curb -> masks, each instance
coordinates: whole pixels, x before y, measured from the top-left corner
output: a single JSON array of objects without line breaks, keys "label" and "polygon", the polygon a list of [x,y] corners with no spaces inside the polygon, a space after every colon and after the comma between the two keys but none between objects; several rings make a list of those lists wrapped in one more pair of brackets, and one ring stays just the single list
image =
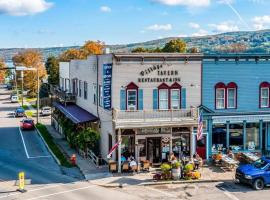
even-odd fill
[{"label": "curb", "polygon": [[[204,183],[210,183],[223,182],[227,182],[231,180],[225,179],[227,180],[223,180],[219,179],[221,180],[199,180],[177,181],[169,181],[155,182],[151,182],[141,183],[136,186],[150,186],[172,184],[187,184]],[[123,184],[95,184],[95,185],[106,188],[121,188],[129,186],[133,186],[125,183]]]},{"label": "curb", "polygon": [[42,135],[39,131],[35,125],[35,128],[37,132],[41,138],[46,147],[52,156],[59,166],[61,166],[61,164],[59,160],[54,154],[46,142]]}]

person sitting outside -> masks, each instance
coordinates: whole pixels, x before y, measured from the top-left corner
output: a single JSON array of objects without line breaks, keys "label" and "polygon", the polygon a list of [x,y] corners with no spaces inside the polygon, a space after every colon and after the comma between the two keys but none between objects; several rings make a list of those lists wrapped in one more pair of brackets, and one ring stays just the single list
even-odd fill
[{"label": "person sitting outside", "polygon": [[231,148],[229,148],[229,150],[227,152],[227,156],[232,159],[236,158],[235,157],[235,156]]},{"label": "person sitting outside", "polygon": [[136,171],[137,171],[137,163],[133,157],[132,157],[129,163],[129,165],[131,169],[133,172]]},{"label": "person sitting outside", "polygon": [[200,158],[199,154],[195,153],[193,156],[192,162],[193,160],[194,169],[199,169],[200,163],[202,159]]},{"label": "person sitting outside", "polygon": [[123,155],[121,155],[121,161],[122,163],[126,161],[127,161],[126,157]]}]

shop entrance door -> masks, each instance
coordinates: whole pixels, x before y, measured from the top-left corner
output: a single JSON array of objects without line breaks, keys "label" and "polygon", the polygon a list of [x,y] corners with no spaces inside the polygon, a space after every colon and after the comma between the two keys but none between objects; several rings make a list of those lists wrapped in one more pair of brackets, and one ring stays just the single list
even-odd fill
[{"label": "shop entrance door", "polygon": [[206,159],[207,143],[207,137],[204,135],[202,139],[198,141],[197,142],[196,151],[202,159]]},{"label": "shop entrance door", "polygon": [[160,163],[161,161],[161,138],[147,138],[147,159],[152,163]]}]

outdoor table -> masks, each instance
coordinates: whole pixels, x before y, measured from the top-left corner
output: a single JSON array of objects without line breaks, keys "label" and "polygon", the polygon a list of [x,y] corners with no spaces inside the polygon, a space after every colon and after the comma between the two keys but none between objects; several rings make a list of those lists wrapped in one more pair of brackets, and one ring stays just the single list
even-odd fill
[{"label": "outdoor table", "polygon": [[239,162],[233,159],[226,155],[222,155],[222,162],[231,170],[235,168],[239,163]]},{"label": "outdoor table", "polygon": [[253,153],[247,152],[242,153],[242,155],[250,162],[254,162],[258,160],[260,158],[258,156]]}]

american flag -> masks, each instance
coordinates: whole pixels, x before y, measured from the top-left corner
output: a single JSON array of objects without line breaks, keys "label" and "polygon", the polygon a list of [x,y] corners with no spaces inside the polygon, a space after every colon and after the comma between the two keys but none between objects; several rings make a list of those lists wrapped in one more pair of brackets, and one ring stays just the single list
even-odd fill
[{"label": "american flag", "polygon": [[197,141],[201,140],[203,135],[203,123],[202,112],[200,112],[198,122],[197,137]]},{"label": "american flag", "polygon": [[113,152],[114,152],[121,142],[121,139],[112,147],[107,156],[108,159],[111,158]]}]

